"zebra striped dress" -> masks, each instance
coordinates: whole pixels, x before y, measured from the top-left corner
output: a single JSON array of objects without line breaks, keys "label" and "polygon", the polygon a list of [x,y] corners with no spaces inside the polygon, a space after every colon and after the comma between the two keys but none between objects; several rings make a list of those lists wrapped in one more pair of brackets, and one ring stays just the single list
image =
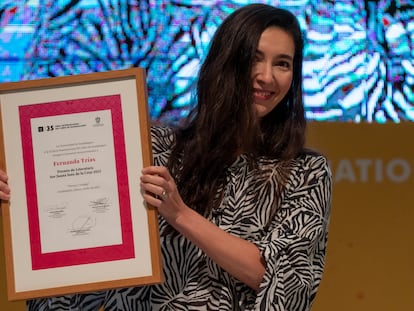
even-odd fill
[{"label": "zebra striped dress", "polygon": [[[319,285],[324,267],[331,202],[332,179],[330,169],[325,157],[315,153],[307,153],[292,161],[287,184],[279,199],[274,195],[280,178],[279,161],[260,157],[258,169],[249,169],[246,156],[241,155],[228,169],[223,199],[219,208],[210,213],[209,219],[225,231],[254,243],[260,250],[266,266],[266,271],[258,291],[253,290],[230,275],[207,257],[197,247],[180,235],[161,235],[166,228],[166,222],[160,217],[161,240],[165,281],[161,284],[132,288],[117,289],[95,293],[71,295],[27,301],[29,311],[64,310],[77,310],[88,311],[97,310],[103,306],[105,311],[123,310],[128,311],[163,310],[218,310],[223,311],[252,310],[304,311],[310,309]],[[152,130],[154,165],[165,165],[174,139],[171,130],[155,126]]]}]

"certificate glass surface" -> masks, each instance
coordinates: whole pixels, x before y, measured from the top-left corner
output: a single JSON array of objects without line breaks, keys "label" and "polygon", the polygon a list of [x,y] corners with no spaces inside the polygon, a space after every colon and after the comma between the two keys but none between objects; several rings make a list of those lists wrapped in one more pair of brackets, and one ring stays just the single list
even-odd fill
[{"label": "certificate glass surface", "polygon": [[2,84],[0,88],[1,128],[3,143],[1,150],[2,168],[7,171],[12,192],[12,199],[8,202],[2,202],[8,296],[10,300],[23,299],[157,283],[162,281],[157,217],[156,210],[150,206],[145,205],[139,193],[139,175],[142,168],[152,162],[145,79],[145,72],[139,68],[125,70]]}]

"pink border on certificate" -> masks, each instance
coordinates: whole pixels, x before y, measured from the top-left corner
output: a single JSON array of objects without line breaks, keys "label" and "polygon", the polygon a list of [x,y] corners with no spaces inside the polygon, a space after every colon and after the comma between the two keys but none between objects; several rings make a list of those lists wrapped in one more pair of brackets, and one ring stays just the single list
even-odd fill
[{"label": "pink border on certificate", "polygon": [[[135,257],[132,228],[131,211],[125,145],[121,100],[120,95],[103,96],[37,104],[19,106],[19,110],[21,131],[27,203],[32,262],[32,269],[35,270],[76,265],[127,259]],[[119,201],[122,236],[122,243],[118,245],[113,245],[48,253],[42,253],[41,249],[40,229],[35,176],[42,172],[35,172],[32,138],[31,123],[32,118],[96,111],[111,110],[116,167]]]}]

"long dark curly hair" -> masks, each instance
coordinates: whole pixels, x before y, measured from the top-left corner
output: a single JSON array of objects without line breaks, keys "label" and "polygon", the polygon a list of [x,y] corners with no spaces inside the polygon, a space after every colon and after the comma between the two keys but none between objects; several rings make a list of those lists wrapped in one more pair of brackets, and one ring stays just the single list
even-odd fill
[{"label": "long dark curly hair", "polygon": [[[224,184],[226,168],[234,162],[241,152],[247,155],[251,165],[255,166],[257,158],[263,156],[288,162],[297,156],[304,149],[306,123],[302,99],[302,78],[303,42],[301,30],[296,18],[290,11],[263,4],[251,4],[238,9],[225,19],[214,35],[209,51],[199,73],[196,98],[197,103],[184,124],[175,130],[176,138],[169,160],[168,166],[174,177],[184,202],[204,216],[219,203],[221,195],[217,191]],[[270,27],[278,27],[290,34],[294,41],[295,49],[293,64],[293,79],[290,89],[284,99],[268,114],[259,120],[253,108],[253,82],[251,74],[259,40],[263,31]]]}]

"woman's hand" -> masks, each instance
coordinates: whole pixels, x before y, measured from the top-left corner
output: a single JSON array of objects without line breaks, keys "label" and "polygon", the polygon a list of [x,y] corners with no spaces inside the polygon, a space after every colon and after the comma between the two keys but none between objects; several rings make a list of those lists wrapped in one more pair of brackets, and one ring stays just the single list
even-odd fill
[{"label": "woman's hand", "polygon": [[8,177],[6,173],[4,171],[0,170],[0,199],[3,200],[9,200],[10,198],[10,189],[7,183],[8,179]]},{"label": "woman's hand", "polygon": [[176,184],[173,178],[166,167],[162,166],[150,166],[142,169],[141,184],[141,192],[144,199],[147,203],[157,208],[159,213],[173,226],[178,218],[179,218],[181,213],[189,208],[183,201],[177,189]]},{"label": "woman's hand", "polygon": [[142,170],[141,183],[141,189],[144,200],[149,204],[157,208],[159,212],[169,224],[198,247],[209,257],[225,270],[252,288],[257,290],[264,274],[265,268],[258,248],[252,243],[230,234],[221,229],[210,221],[193,210],[184,203],[178,191],[174,180],[170,174],[167,168],[159,166],[150,166]]}]

